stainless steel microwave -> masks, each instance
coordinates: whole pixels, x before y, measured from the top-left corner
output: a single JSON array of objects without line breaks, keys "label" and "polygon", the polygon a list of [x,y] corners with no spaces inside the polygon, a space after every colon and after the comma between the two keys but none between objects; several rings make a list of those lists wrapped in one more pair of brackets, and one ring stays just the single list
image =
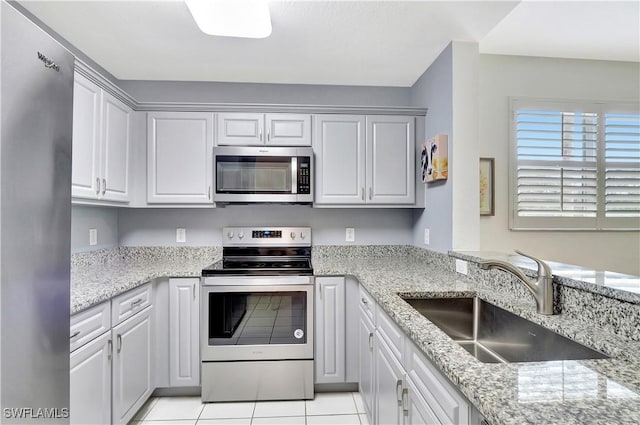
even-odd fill
[{"label": "stainless steel microwave", "polygon": [[266,146],[250,147],[223,146],[214,148],[214,201],[218,203],[282,203],[311,204],[313,200],[313,151],[311,147],[270,147]]}]

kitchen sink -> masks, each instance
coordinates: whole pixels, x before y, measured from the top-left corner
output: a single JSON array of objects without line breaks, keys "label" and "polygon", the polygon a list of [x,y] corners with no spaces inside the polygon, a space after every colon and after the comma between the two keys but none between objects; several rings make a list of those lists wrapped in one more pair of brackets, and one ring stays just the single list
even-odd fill
[{"label": "kitchen sink", "polygon": [[462,298],[423,298],[417,299],[407,298],[403,299],[481,362],[491,363],[529,362],[559,360],[601,359],[609,357],[532,322],[476,297],[466,297]]}]

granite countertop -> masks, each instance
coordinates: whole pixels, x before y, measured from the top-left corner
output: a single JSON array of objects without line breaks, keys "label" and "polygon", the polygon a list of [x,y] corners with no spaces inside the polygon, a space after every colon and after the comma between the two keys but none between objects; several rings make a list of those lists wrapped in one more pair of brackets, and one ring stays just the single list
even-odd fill
[{"label": "granite countertop", "polygon": [[221,249],[217,247],[207,248],[118,248],[96,252],[79,254],[72,256],[71,274],[71,304],[70,313],[74,314],[157,278],[168,277],[201,277],[202,269],[221,258]]},{"label": "granite countertop", "polygon": [[[316,275],[354,275],[389,315],[424,353],[493,424],[636,424],[640,423],[640,362],[637,358],[640,348],[640,343],[602,330],[586,326],[582,321],[559,315],[539,316],[532,307],[531,300],[521,300],[504,293],[496,293],[460,274],[446,270],[429,259],[406,255],[383,255],[377,260],[368,257],[356,258],[344,255],[316,256],[313,264]],[[399,293],[408,296],[464,296],[475,295],[609,355],[610,359],[499,364],[481,363],[400,298]]]},{"label": "granite countertop", "polygon": [[[584,321],[565,315],[543,316],[535,313],[533,300],[529,295],[514,296],[512,292],[499,290],[452,271],[446,265],[449,259],[446,255],[421,255],[426,251],[403,247],[388,246],[371,249],[355,247],[314,247],[313,264],[315,275],[352,275],[364,286],[382,308],[437,367],[441,370],[490,422],[496,425],[529,424],[640,424],[640,342],[607,329],[586,325]],[[400,298],[399,294],[415,297],[426,296],[478,296],[490,302],[609,355],[610,359],[499,364],[481,363]],[[117,248],[100,253],[76,254],[72,257],[71,290],[71,314],[76,313],[156,278],[165,277],[199,277],[202,269],[221,258],[220,247],[206,248]],[[630,333],[635,336],[638,330],[636,322]],[[630,299],[632,308],[639,307]]]}]

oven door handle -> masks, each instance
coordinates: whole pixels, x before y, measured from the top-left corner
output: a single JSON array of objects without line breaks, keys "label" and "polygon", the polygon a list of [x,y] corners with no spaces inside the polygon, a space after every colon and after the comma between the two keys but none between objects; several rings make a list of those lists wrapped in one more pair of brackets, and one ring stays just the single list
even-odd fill
[{"label": "oven door handle", "polygon": [[218,286],[202,286],[202,294],[215,293],[240,293],[263,292],[307,292],[308,296],[313,297],[314,285],[277,285],[269,285],[247,286],[232,285]]},{"label": "oven door handle", "polygon": [[215,277],[205,277],[203,284],[207,287],[230,286],[269,286],[292,285],[314,285],[314,276],[225,276],[217,276]]}]

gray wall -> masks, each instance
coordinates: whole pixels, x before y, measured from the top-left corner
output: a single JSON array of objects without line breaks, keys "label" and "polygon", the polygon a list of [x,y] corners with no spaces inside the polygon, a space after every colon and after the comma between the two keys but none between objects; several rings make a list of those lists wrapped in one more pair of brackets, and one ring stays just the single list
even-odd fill
[{"label": "gray wall", "polygon": [[[118,216],[118,236],[120,246],[208,246],[221,244],[222,227],[229,226],[258,225],[263,226],[310,226],[313,230],[313,243],[318,245],[345,244],[345,227],[354,227],[356,231],[356,240],[352,244],[412,244],[412,210],[398,209],[322,209],[299,206],[261,206],[230,206],[225,208],[207,209],[120,209]],[[176,243],[176,228],[186,228],[187,243]]]},{"label": "gray wall", "polygon": [[[439,133],[447,134],[449,138],[449,175],[452,176],[452,160],[453,106],[453,45],[449,45],[417,81],[411,89],[411,106],[429,108],[425,121],[425,134],[428,139]],[[449,251],[452,247],[452,180],[448,179],[443,182],[428,183],[417,190],[425,190],[425,210],[415,210],[413,228],[413,245],[440,251]],[[430,245],[424,245],[424,228],[430,228]]]},{"label": "gray wall", "polygon": [[205,82],[130,81],[129,81],[120,81],[119,86],[140,102],[176,102],[199,103],[247,103],[270,104],[298,104],[355,106],[405,106],[409,105],[410,88],[354,86],[309,85]]},{"label": "gray wall", "polygon": [[[107,248],[118,247],[118,209],[109,207],[95,207],[73,206],[71,220],[71,252],[79,252]],[[98,244],[94,246],[89,246],[89,229],[93,228],[97,229],[98,237]]]}]

